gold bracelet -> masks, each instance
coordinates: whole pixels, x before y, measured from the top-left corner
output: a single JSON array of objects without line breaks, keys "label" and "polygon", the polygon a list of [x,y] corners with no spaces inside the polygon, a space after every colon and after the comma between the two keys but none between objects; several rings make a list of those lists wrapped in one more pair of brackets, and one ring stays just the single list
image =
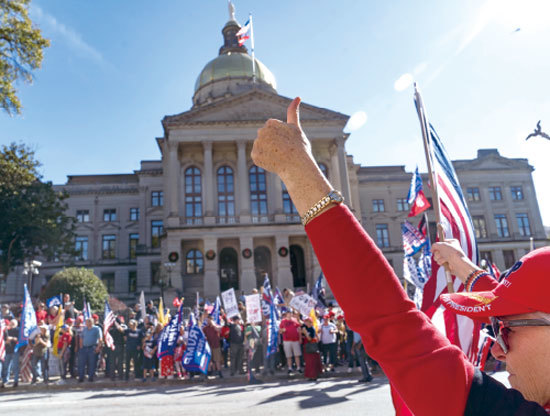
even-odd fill
[{"label": "gold bracelet", "polygon": [[344,199],[341,193],[335,190],[331,190],[328,194],[311,207],[301,218],[301,221],[304,227],[315,217],[323,211],[329,204],[333,202],[339,204],[343,203]]}]

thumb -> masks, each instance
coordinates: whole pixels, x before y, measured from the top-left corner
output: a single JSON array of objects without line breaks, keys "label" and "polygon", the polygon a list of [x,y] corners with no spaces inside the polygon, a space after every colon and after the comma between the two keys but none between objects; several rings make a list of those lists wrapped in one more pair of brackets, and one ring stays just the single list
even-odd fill
[{"label": "thumb", "polygon": [[287,123],[296,125],[297,127],[301,129],[300,123],[299,106],[301,102],[301,97],[297,97],[293,99],[293,100],[289,105],[287,109]]}]

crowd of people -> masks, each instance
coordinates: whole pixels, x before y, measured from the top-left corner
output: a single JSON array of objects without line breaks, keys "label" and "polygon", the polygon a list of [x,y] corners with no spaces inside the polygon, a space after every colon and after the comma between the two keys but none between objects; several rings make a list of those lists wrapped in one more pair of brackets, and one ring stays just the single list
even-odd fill
[{"label": "crowd of people", "polygon": [[[115,315],[114,320],[104,332],[105,319],[94,313],[86,320],[83,311],[77,310],[69,294],[63,294],[63,304],[47,308],[43,301],[37,300],[35,305],[37,328],[29,338],[28,345],[17,350],[20,334],[19,328],[21,316],[15,316],[9,305],[3,305],[1,317],[5,324],[4,336],[5,356],[0,363],[3,389],[11,381],[11,387],[17,387],[21,378],[34,384],[40,379],[45,383],[50,383],[50,373],[54,372],[62,381],[72,377],[80,382],[92,382],[100,375],[113,380],[156,380],[160,378],[189,379],[195,377],[223,377],[223,371],[230,376],[251,372],[265,376],[281,372],[292,374],[303,373],[307,379],[316,380],[322,372],[334,372],[336,366],[347,367],[350,374],[355,366],[362,369],[361,383],[373,380],[370,367],[377,364],[369,359],[362,345],[361,338],[348,327],[339,308],[331,307],[316,310],[315,316],[303,316],[287,304],[281,304],[277,348],[274,353],[267,354],[269,330],[266,317],[256,323],[247,322],[245,298],[238,302],[239,315],[228,318],[222,307],[218,318],[212,312],[212,306],[207,302],[194,309],[198,323],[210,347],[211,357],[207,375],[185,370],[182,359],[186,349],[189,331],[189,307],[178,329],[177,342],[172,354],[158,358],[161,335],[170,318],[170,310],[160,311],[152,300],[147,301],[143,315],[139,303]],[[293,292],[285,289],[285,303],[292,298]],[[108,346],[106,336],[111,338]]]}]

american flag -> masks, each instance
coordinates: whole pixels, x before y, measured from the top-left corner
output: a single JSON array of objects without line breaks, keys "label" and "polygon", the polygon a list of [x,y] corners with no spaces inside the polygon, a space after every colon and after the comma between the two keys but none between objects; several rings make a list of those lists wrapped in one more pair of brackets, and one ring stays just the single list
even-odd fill
[{"label": "american flag", "polygon": [[482,329],[480,332],[478,344],[478,351],[475,358],[473,362],[474,366],[478,367],[482,371],[484,370],[487,358],[490,350],[495,341],[493,337],[489,335],[487,329]]},{"label": "american flag", "polygon": [[32,379],[32,365],[31,361],[33,349],[31,345],[32,344],[28,344],[24,351],[23,356],[20,367],[20,372],[21,380],[25,382],[30,382]]},{"label": "american flag", "polygon": [[109,330],[114,323],[115,319],[115,315],[111,309],[107,300],[105,300],[104,319],[104,323],[103,334],[106,346],[112,350],[116,349],[115,348],[112,336],[110,335]]},{"label": "american flag", "polygon": [[0,361],[4,361],[5,357],[5,349],[4,332],[6,329],[5,321],[4,319],[0,317]]},{"label": "american flag", "polygon": [[[437,189],[441,212],[441,223],[445,230],[445,238],[454,238],[459,241],[464,252],[474,264],[478,264],[478,253],[474,229],[470,214],[455,171],[450,159],[440,139],[432,125],[427,121],[420,93],[416,89],[415,98],[415,103],[422,127],[428,136],[428,149],[436,184],[432,184],[432,189]],[[458,345],[473,362],[477,352],[477,342],[479,335],[479,324],[466,317],[458,315],[444,309],[439,300],[439,296],[447,291],[447,281],[445,269],[432,260],[432,274],[424,288],[422,309],[453,344]],[[453,287],[456,293],[463,290],[463,283],[453,276]]]},{"label": "american flag", "polygon": [[418,252],[427,242],[425,236],[415,227],[408,221],[404,221],[401,227],[402,229],[403,248],[406,255],[411,256]]}]

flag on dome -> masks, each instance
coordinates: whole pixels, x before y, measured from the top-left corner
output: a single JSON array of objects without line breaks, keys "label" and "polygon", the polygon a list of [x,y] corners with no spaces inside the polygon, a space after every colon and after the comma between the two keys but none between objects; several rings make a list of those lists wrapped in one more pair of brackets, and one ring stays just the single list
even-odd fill
[{"label": "flag on dome", "polygon": [[239,46],[241,46],[251,37],[248,34],[251,28],[251,17],[249,17],[249,18],[241,28],[236,34],[236,35],[238,39]]},{"label": "flag on dome", "polygon": [[407,197],[407,201],[410,206],[410,211],[408,215],[410,217],[415,216],[427,210],[431,206],[428,200],[424,194],[422,187],[422,179],[418,171],[418,166],[415,170],[412,177],[409,192]]}]

